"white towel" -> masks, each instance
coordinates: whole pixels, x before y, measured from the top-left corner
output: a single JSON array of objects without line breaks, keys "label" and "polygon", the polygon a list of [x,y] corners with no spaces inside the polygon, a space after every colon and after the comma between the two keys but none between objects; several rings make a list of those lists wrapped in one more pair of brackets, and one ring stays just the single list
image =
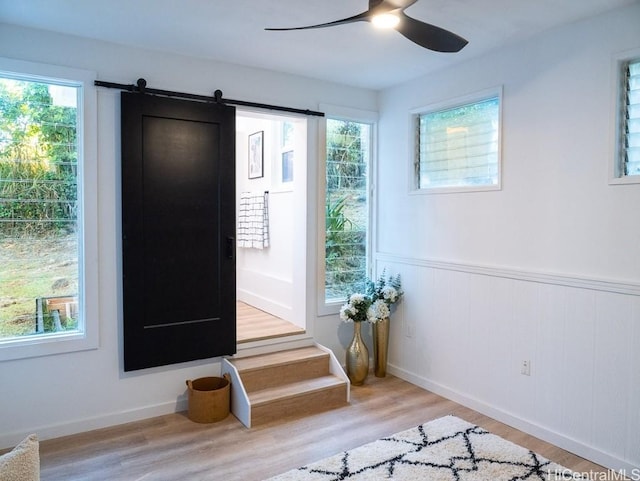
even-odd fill
[{"label": "white towel", "polygon": [[249,248],[263,249],[269,246],[269,227],[268,204],[268,192],[261,193],[241,192],[240,197],[237,232],[238,247]]}]

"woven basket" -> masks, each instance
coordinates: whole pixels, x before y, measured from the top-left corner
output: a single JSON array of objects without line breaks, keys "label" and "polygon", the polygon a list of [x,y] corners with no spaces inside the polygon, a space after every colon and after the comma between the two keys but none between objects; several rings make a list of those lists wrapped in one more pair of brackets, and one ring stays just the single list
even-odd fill
[{"label": "woven basket", "polygon": [[219,377],[205,377],[186,381],[188,389],[188,418],[192,421],[199,423],[211,423],[219,421],[227,417],[230,411],[230,379],[227,373],[223,378]]}]

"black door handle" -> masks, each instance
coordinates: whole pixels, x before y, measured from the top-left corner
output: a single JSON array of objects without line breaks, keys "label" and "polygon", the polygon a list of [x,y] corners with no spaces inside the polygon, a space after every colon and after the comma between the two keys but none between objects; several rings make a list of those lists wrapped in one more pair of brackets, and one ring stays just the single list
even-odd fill
[{"label": "black door handle", "polygon": [[235,238],[233,237],[227,237],[226,241],[227,243],[226,250],[227,248],[227,258],[233,260],[235,257]]}]

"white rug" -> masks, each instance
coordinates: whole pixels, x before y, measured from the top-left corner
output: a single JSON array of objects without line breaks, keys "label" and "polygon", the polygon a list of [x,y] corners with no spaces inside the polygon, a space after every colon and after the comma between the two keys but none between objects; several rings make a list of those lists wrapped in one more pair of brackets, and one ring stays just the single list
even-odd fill
[{"label": "white rug", "polygon": [[580,479],[568,470],[527,449],[512,443],[479,427],[453,416],[446,416],[413,428],[271,478],[266,481],[334,481],[345,480],[370,481],[381,480],[414,481],[432,480],[437,481],[499,481]]}]

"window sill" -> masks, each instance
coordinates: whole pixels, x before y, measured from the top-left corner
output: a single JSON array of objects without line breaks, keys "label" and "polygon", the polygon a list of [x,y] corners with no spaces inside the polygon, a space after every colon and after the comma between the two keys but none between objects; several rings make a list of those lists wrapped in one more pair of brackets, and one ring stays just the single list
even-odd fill
[{"label": "window sill", "polygon": [[623,185],[636,184],[640,184],[640,175],[635,175],[631,176],[626,176],[617,178],[613,178],[609,180],[609,185]]},{"label": "window sill", "polygon": [[318,307],[317,312],[318,317],[329,316],[335,315],[339,314],[341,306],[346,302],[343,300],[341,301],[337,301],[324,303],[320,303]]},{"label": "window sill", "polygon": [[5,361],[38,357],[81,351],[96,349],[98,348],[98,343],[97,336],[90,336],[84,333],[75,332],[69,333],[38,335],[9,339],[0,341],[0,362]]},{"label": "window sill", "polygon": [[501,185],[497,184],[496,185],[474,186],[459,186],[443,187],[423,188],[411,190],[408,194],[415,195],[447,194],[456,193],[461,193],[484,192],[497,191],[501,190]]}]

